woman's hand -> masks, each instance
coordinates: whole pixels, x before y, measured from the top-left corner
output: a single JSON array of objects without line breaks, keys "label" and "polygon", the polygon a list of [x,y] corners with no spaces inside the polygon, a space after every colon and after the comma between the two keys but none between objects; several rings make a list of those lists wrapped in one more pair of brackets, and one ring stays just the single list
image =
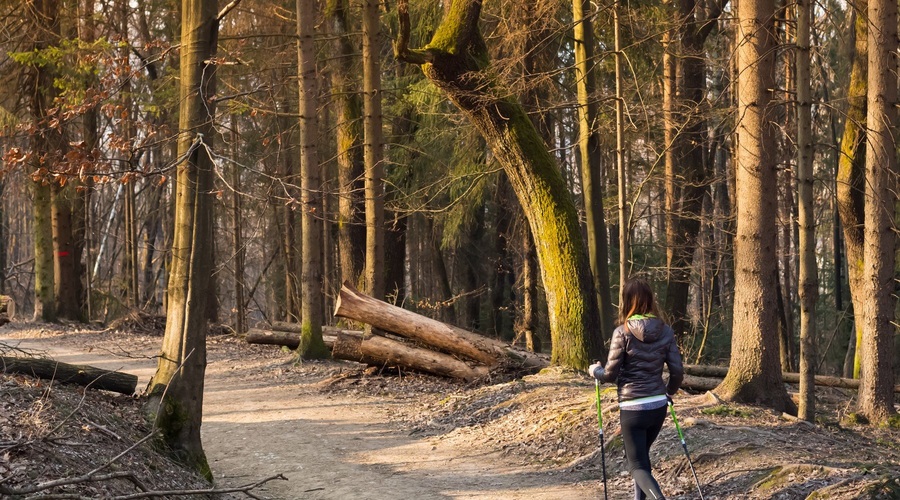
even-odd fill
[{"label": "woman's hand", "polygon": [[589,366],[587,372],[597,380],[601,380],[605,372],[602,362],[596,362]]}]

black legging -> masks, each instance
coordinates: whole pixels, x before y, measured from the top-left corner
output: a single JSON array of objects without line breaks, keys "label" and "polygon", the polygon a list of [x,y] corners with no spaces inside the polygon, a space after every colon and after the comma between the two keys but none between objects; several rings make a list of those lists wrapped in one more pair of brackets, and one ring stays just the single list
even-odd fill
[{"label": "black legging", "polygon": [[657,482],[652,476],[649,452],[651,446],[659,434],[666,416],[667,408],[664,406],[660,408],[649,410],[632,410],[622,409],[620,413],[621,431],[623,437],[629,473],[631,473],[635,484],[635,500],[656,499],[663,499],[664,497]]}]

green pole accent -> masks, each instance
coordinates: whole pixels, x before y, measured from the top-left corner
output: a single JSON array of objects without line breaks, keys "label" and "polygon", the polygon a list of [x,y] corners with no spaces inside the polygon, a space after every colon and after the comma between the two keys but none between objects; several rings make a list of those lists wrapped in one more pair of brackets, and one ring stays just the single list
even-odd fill
[{"label": "green pole accent", "polygon": [[668,406],[678,434],[681,441],[682,445],[685,445],[685,440],[681,428],[674,411],[674,406],[669,402]]},{"label": "green pole accent", "polygon": [[598,421],[600,429],[600,434],[602,438],[603,435],[603,428],[602,415],[600,401],[601,396],[600,392],[599,381],[595,379],[596,398],[596,402]]},{"label": "green pole accent", "polygon": [[605,455],[604,434],[602,418],[601,401],[601,396],[600,391],[599,382],[595,377],[595,384],[596,402],[599,430],[599,436],[601,455],[603,484],[604,492],[604,500],[608,500],[607,491],[607,477],[605,463]]},{"label": "green pole accent", "polygon": [[695,480],[700,498],[701,500],[705,500],[702,491],[700,483],[692,463],[682,430],[676,416],[674,409],[674,405],[671,400],[668,401],[668,407],[677,431],[692,474]]}]

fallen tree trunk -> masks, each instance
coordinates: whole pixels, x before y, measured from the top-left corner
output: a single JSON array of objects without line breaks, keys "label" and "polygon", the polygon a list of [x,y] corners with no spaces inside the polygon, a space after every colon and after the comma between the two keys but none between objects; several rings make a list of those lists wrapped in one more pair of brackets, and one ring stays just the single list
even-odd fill
[{"label": "fallen tree trunk", "polygon": [[[728,371],[728,367],[703,365],[684,365],[684,369],[686,374],[702,377],[707,377],[724,378]],[[850,379],[831,376],[815,375],[815,384],[819,386],[834,387],[858,390],[860,381],[857,379]],[[800,373],[784,372],[782,374],[783,380],[787,383],[798,384],[800,379]],[[900,385],[894,387],[894,393],[900,393]]]},{"label": "fallen tree trunk", "polygon": [[488,375],[488,369],[483,366],[473,367],[453,357],[448,355],[417,347],[376,335],[367,337],[352,335],[342,333],[337,335],[332,348],[332,358],[354,361],[376,366],[397,366],[427,373],[469,381],[475,380]]},{"label": "fallen tree trunk", "polygon": [[525,368],[540,369],[550,364],[546,358],[529,352],[518,350],[504,343],[432,319],[365,295],[356,290],[348,283],[344,283],[338,296],[334,315],[362,322],[377,328],[449,353],[461,356],[491,367],[504,363],[508,363]]},{"label": "fallen tree trunk", "polygon": [[112,391],[130,396],[135,393],[138,376],[122,372],[110,371],[86,365],[73,365],[44,358],[27,358],[0,356],[0,370],[5,373],[16,373],[28,375],[61,383],[74,383],[88,388]]},{"label": "fallen tree trunk", "polygon": [[[283,346],[295,351],[299,347],[301,338],[299,333],[250,329],[245,336],[245,341],[249,344],[270,345]],[[323,333],[323,340],[327,347],[331,345],[336,337],[332,335],[330,336]]]},{"label": "fallen tree trunk", "polygon": [[[298,333],[302,333],[302,325],[298,323],[287,322],[283,321],[273,321],[271,324],[270,330],[277,331]],[[323,325],[323,330],[328,327]]]},{"label": "fallen tree trunk", "polygon": [[685,374],[681,387],[683,389],[687,389],[700,392],[709,391],[717,387],[721,382],[721,378],[712,378],[696,376]]},{"label": "fallen tree trunk", "polygon": [[[300,341],[300,333],[280,330],[271,330],[251,328],[247,332],[245,339],[246,342],[252,344],[275,345],[288,347],[290,349],[298,349]],[[323,339],[326,345],[330,347],[339,333],[362,336],[362,331],[348,330],[327,326],[323,326]]]}]

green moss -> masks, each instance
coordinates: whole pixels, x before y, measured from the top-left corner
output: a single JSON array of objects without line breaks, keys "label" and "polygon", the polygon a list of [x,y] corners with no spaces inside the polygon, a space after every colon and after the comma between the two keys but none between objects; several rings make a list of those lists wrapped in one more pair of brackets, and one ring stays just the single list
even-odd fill
[{"label": "green moss", "polygon": [[195,471],[211,483],[213,482],[213,475],[207,459],[199,441],[195,447],[184,438],[184,430],[191,418],[187,410],[173,398],[167,398],[160,403],[160,399],[165,392],[165,386],[161,384],[155,384],[151,389],[148,401],[146,415],[150,424],[158,429],[159,435],[152,441],[152,445],[159,451],[169,456],[189,469]]},{"label": "green moss", "polygon": [[825,468],[817,465],[798,464],[794,465],[780,466],[773,469],[753,486],[755,490],[773,490],[781,488],[788,485],[800,477],[808,479],[820,476],[825,472]]},{"label": "green moss", "polygon": [[300,344],[297,350],[298,354],[304,359],[329,359],[331,355],[330,351],[323,341],[321,327],[315,328],[308,322],[304,321],[301,325],[301,335]]},{"label": "green moss", "polygon": [[718,405],[708,408],[701,409],[701,413],[706,415],[719,416],[726,416],[744,418],[750,418],[754,416],[754,412],[732,407],[728,405]]},{"label": "green moss", "polygon": [[755,485],[755,489],[764,490],[769,490],[774,489],[782,485],[786,482],[786,475],[782,473],[784,467],[777,467],[769,473],[767,477],[760,481]]},{"label": "green moss", "polygon": [[888,419],[880,424],[880,427],[884,428],[895,429],[900,429],[900,415],[895,415],[888,417]]},{"label": "green moss", "polygon": [[860,425],[865,425],[869,423],[869,421],[864,415],[857,413],[850,413],[842,420],[842,424],[851,426]]}]

